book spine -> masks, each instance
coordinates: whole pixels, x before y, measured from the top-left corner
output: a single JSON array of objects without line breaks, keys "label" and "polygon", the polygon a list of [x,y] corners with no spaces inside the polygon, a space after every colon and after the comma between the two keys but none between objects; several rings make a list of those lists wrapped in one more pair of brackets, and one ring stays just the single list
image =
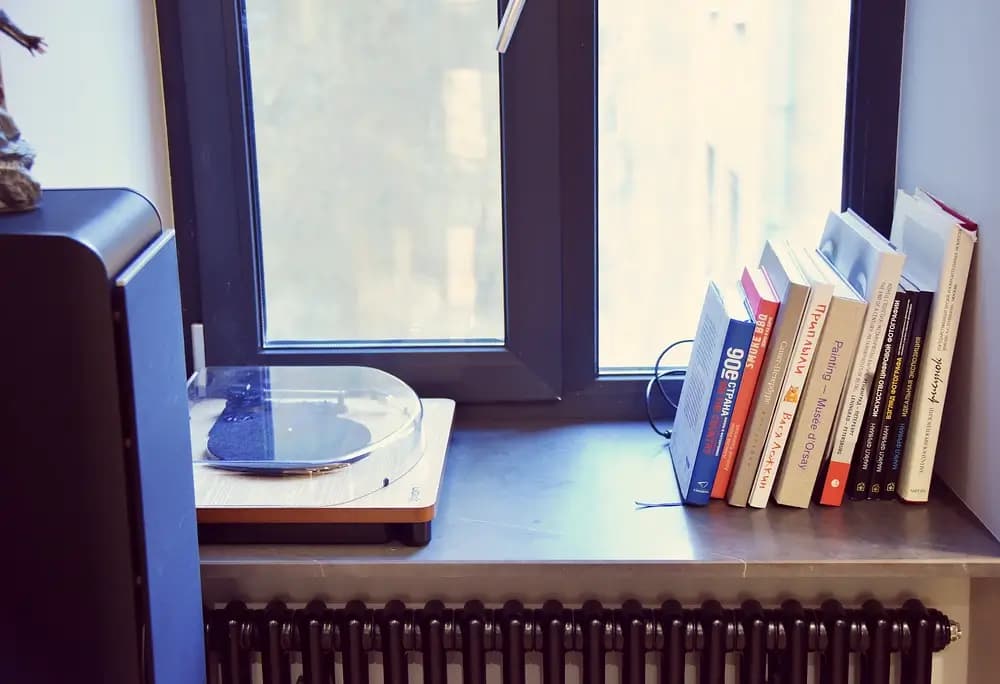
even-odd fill
[{"label": "book spine", "polygon": [[758,383],[769,340],[777,312],[777,303],[761,300],[755,314],[755,321],[753,333],[747,353],[743,377],[737,397],[729,430],[724,444],[710,498],[722,499],[726,496],[733,468],[750,412],[750,408]]},{"label": "book spine", "polygon": [[753,486],[777,400],[788,367],[803,309],[804,292],[786,293],[779,307],[761,374],[751,406],[748,422],[733,472],[726,500],[731,505],[743,507],[747,505],[750,492]]},{"label": "book spine", "polygon": [[857,301],[857,307],[841,308],[849,302],[832,305],[803,395],[800,411],[801,415],[795,423],[786,448],[788,452],[774,488],[775,500],[782,505],[804,508],[808,507],[816,481],[838,403],[842,394],[848,371],[853,360],[864,311],[863,304]]},{"label": "book spine", "polygon": [[848,495],[851,500],[859,500],[867,498],[869,486],[872,478],[873,458],[878,446],[878,435],[884,414],[886,394],[892,364],[898,344],[898,329],[905,292],[897,291],[891,306],[889,318],[876,367],[867,409],[860,430],[851,466]]},{"label": "book spine", "polygon": [[911,340],[906,351],[905,374],[897,420],[893,426],[890,441],[888,462],[886,470],[885,482],[880,495],[882,499],[895,499],[905,445],[909,428],[913,396],[915,391],[924,345],[925,337],[933,296],[931,292],[918,292],[915,301]]},{"label": "book spine", "polygon": [[828,294],[826,300],[815,303],[807,311],[804,322],[804,332],[798,341],[796,353],[791,362],[771,425],[754,484],[749,496],[748,505],[759,508],[766,507],[777,475],[783,453],[795,416],[799,400],[812,364],[816,347],[828,312],[830,300]]},{"label": "book spine", "polygon": [[868,491],[868,499],[879,499],[885,486],[889,460],[889,442],[894,425],[898,423],[900,396],[906,374],[905,367],[907,352],[912,336],[913,313],[915,306],[915,292],[907,291],[901,293],[903,297],[897,330],[897,339],[888,375],[884,412],[879,428],[873,460],[871,481]]},{"label": "book spine", "polygon": [[949,250],[944,259],[925,340],[925,345],[911,412],[911,433],[905,443],[898,493],[906,501],[927,502],[951,367],[976,235],[956,225],[948,244]]},{"label": "book spine", "polygon": [[820,497],[820,504],[835,506],[841,505],[848,482],[852,458],[857,441],[860,425],[867,399],[881,341],[884,337],[890,309],[902,272],[903,257],[899,254],[897,258],[885,261],[875,281],[873,291],[868,299],[868,308],[860,339],[858,352],[848,378],[843,399],[839,407],[834,429],[828,444],[828,457]]},{"label": "book spine", "polygon": [[754,323],[742,321],[730,321],[716,372],[709,410],[693,467],[689,486],[685,496],[685,502],[695,505],[706,505],[709,501],[723,446],[730,427],[736,399],[744,376],[746,356],[752,340]]}]

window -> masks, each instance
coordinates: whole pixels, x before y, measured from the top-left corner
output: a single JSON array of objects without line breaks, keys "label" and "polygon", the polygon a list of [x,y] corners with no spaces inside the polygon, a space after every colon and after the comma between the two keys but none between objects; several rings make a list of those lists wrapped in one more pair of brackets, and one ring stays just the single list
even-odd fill
[{"label": "window", "polygon": [[795,233],[840,204],[855,208],[876,225],[887,228],[893,190],[903,2],[756,0],[723,3],[527,1],[507,54],[493,52],[493,38],[503,7],[480,0],[350,3],[212,0],[158,5],[186,320],[204,322],[210,364],[368,364],[399,375],[422,393],[478,402],[535,400],[532,411],[611,416],[638,416],[644,376],[660,348],[692,331],[703,280],[752,259],[763,236]]},{"label": "window", "polygon": [[248,122],[259,212],[263,342],[268,348],[321,344],[462,344],[501,345],[505,338],[501,201],[500,86],[496,52],[492,48],[496,12],[488,3],[460,1],[420,3],[346,3],[246,0],[247,91],[253,110]]},{"label": "window", "polygon": [[[827,212],[840,206],[851,0],[776,0],[719,3],[636,0],[627,4],[601,3],[598,9],[598,214],[600,282],[599,367],[607,372],[646,368],[668,341],[690,337],[700,312],[700,299],[693,295],[671,307],[671,316],[650,317],[646,302],[670,299],[673,292],[699,289],[708,278],[733,279],[743,264],[755,262],[764,239],[819,234]],[[666,262],[664,256],[671,245],[685,242],[686,259]],[[707,177],[709,197],[705,202],[702,178]],[[716,182],[724,196],[716,198]]]},{"label": "window", "polygon": [[174,190],[178,216],[190,217],[192,232],[181,232],[185,279],[186,317],[204,322],[208,364],[357,364],[377,366],[401,377],[426,396],[449,396],[468,401],[557,399],[561,388],[559,152],[556,6],[538,2],[523,14],[516,37],[517,48],[501,61],[493,47],[497,9],[479,1],[337,3],[209,0],[160,10],[165,86],[168,92],[173,179],[191,184]]}]

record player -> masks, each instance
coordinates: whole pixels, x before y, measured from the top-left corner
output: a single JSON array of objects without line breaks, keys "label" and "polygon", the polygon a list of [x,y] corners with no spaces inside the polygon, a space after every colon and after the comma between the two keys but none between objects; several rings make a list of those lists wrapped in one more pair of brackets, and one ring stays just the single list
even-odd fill
[{"label": "record player", "polygon": [[200,543],[377,543],[395,540],[412,546],[429,543],[455,403],[446,399],[421,399],[400,379],[371,367],[324,367],[209,367],[194,373],[188,384],[188,391],[197,518]]}]

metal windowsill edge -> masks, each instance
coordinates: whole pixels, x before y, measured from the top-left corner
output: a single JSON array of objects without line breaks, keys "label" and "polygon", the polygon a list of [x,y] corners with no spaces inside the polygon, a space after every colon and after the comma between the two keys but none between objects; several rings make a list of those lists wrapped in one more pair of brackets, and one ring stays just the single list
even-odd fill
[{"label": "metal windowsill edge", "polygon": [[1000,577],[1000,545],[955,496],[939,485],[929,504],[919,506],[888,502],[853,502],[838,508],[787,509],[774,505],[760,511],[732,508],[719,501],[706,508],[669,507],[638,510],[634,501],[676,496],[672,470],[664,446],[645,423],[484,420],[459,420],[453,431],[446,472],[430,545],[418,549],[397,545],[222,545],[201,547],[202,576],[205,581],[279,574],[289,580],[338,577],[402,579],[418,571],[422,577],[550,580],[556,583],[570,571],[576,580],[590,576],[597,582],[641,581],[645,577],[691,575],[739,578],[792,577]]}]

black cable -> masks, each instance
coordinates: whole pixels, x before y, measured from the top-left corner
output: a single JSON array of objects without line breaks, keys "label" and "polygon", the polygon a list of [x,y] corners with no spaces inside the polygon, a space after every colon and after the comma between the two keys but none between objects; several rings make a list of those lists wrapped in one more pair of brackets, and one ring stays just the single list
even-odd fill
[{"label": "black cable", "polygon": [[658,427],[653,419],[651,402],[652,388],[656,387],[662,398],[676,410],[678,405],[668,394],[661,379],[667,377],[683,377],[686,373],[686,368],[674,368],[660,372],[660,366],[665,355],[680,344],[693,343],[693,339],[684,339],[673,342],[663,349],[659,355],[654,365],[653,376],[647,385],[645,392],[645,402],[648,422],[654,431],[669,440],[673,432]]},{"label": "black cable", "polygon": [[[655,386],[663,400],[670,404],[676,410],[679,406],[668,394],[662,381],[666,377],[684,377],[686,373],[686,367],[673,368],[660,372],[660,366],[666,354],[679,345],[693,342],[693,339],[684,339],[673,342],[661,351],[654,365],[653,374],[646,387],[645,394],[645,401],[647,416],[650,425],[655,432],[669,441],[673,431],[659,428],[653,419],[651,402],[653,386]],[[674,507],[683,505],[683,500],[670,501],[658,503],[635,500],[635,505],[638,510],[663,507]]]}]

